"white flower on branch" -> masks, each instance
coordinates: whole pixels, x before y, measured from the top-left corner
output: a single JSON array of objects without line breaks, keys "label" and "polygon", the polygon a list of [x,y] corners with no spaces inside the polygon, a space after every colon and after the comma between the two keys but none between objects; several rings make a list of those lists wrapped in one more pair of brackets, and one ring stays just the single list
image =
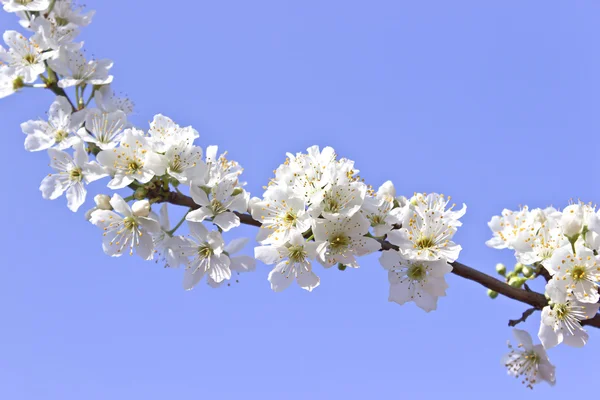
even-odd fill
[{"label": "white flower on branch", "polygon": [[227,231],[240,225],[240,218],[233,212],[244,212],[248,209],[249,194],[244,190],[238,186],[237,180],[232,179],[228,179],[218,183],[210,189],[206,186],[197,184],[196,181],[191,182],[191,187],[190,192],[195,203],[202,207],[187,213],[186,220],[193,222],[202,222],[208,218],[211,218],[213,223],[220,227],[223,231]]},{"label": "white flower on branch", "polygon": [[94,161],[89,162],[88,155],[84,147],[83,142],[79,141],[75,146],[74,155],[73,159],[67,152],[49,148],[48,152],[50,157],[50,166],[57,171],[45,177],[42,181],[40,189],[44,198],[53,200],[59,197],[66,191],[66,195],[69,209],[75,213],[85,201],[87,191],[84,185],[107,176],[108,175],[104,168]]},{"label": "white flower on branch", "polygon": [[546,293],[551,297],[552,305],[546,306],[542,311],[541,322],[538,336],[545,349],[551,348],[561,343],[575,347],[583,347],[587,342],[589,336],[585,330],[581,327],[581,321],[594,317],[600,308],[600,304],[582,303],[569,296],[567,292],[563,288],[558,285],[556,280],[551,280],[546,286]]},{"label": "white flower on branch", "polygon": [[263,262],[268,265],[276,264],[275,268],[269,273],[268,279],[271,284],[271,288],[276,292],[284,291],[295,280],[301,288],[310,291],[320,285],[320,279],[312,270],[311,260],[315,259],[317,255],[317,248],[320,243],[312,241],[306,241],[298,231],[290,233],[289,240],[284,244],[278,244],[270,246],[261,246],[255,248],[255,258]]},{"label": "white flower on branch", "polygon": [[186,264],[183,285],[184,289],[190,290],[201,280],[204,275],[208,274],[208,283],[212,286],[217,286],[222,282],[231,278],[232,270],[240,272],[246,272],[254,269],[254,261],[247,257],[242,257],[238,258],[234,261],[227,255],[237,251],[245,243],[243,240],[235,242],[232,247],[226,247],[221,234],[217,231],[210,231],[201,223],[189,222],[190,237],[186,239],[185,243],[179,247],[179,251],[182,256],[189,258]]},{"label": "white flower on branch", "polygon": [[585,303],[597,303],[600,299],[600,295],[598,292],[598,282],[600,282],[600,270],[599,257],[594,255],[593,250],[587,248],[579,245],[576,250],[576,254],[573,253],[570,247],[564,247],[555,251],[552,257],[544,265],[556,281],[557,286],[579,301]]},{"label": "white flower on branch", "polygon": [[94,92],[94,99],[98,108],[104,112],[109,113],[116,111],[121,111],[128,115],[132,113],[134,109],[134,103],[127,97],[118,97],[114,92],[109,84],[107,85],[103,85]]},{"label": "white flower on branch", "polygon": [[401,230],[393,230],[387,234],[387,238],[389,242],[399,247],[400,251],[404,257],[409,259],[429,261],[444,260],[450,263],[455,261],[458,257],[462,247],[451,240],[456,232],[456,223],[449,218],[445,218],[445,213],[440,211],[430,210],[424,213],[418,208],[411,208],[405,211]]},{"label": "white flower on branch", "polygon": [[[73,51],[80,50],[83,44],[84,43],[73,43],[73,41],[79,34],[79,30],[76,25],[59,26],[42,17],[37,17],[31,21],[30,28],[36,32],[33,38],[34,41],[40,45],[43,50],[58,50],[61,46],[65,46],[68,50]],[[59,56],[61,52],[55,51],[53,54],[53,58]]]},{"label": "white flower on branch", "polygon": [[149,141],[153,148],[153,150],[159,153],[164,153],[174,146],[179,146],[183,143],[187,146],[191,146],[193,143],[199,136],[198,132],[191,127],[181,127],[168,117],[158,114],[150,124],[150,128],[148,132],[149,136]]},{"label": "white flower on branch", "polygon": [[264,199],[254,202],[250,206],[251,214],[254,219],[261,222],[262,225],[257,236],[257,241],[263,244],[276,243],[282,244],[287,242],[294,233],[302,234],[311,228],[311,218],[305,208],[305,202],[303,198],[296,197],[287,190],[277,186],[271,186],[264,194]]},{"label": "white flower on branch", "polygon": [[428,261],[414,260],[408,260],[402,257],[398,251],[392,250],[388,250],[383,252],[379,260],[384,269],[388,270],[388,277],[390,284],[389,300],[402,305],[410,301],[414,301],[417,306],[428,312],[436,309],[438,297],[447,295],[445,291],[448,287],[446,282],[444,276],[452,271],[452,266],[443,260]]},{"label": "white flower on branch", "polygon": [[58,86],[62,88],[85,84],[94,85],[102,85],[111,83],[113,79],[113,75],[109,75],[109,69],[113,66],[113,62],[107,59],[86,61],[85,57],[81,51],[70,51],[64,47],[60,47],[58,58],[49,61],[50,66],[59,74],[63,77],[58,83]]},{"label": "white flower on branch", "polygon": [[381,244],[374,239],[364,236],[368,233],[370,225],[368,220],[360,213],[358,213],[347,219],[331,220],[319,219],[314,222],[313,231],[315,241],[321,242],[317,250],[319,257],[319,261],[326,267],[330,267],[338,263],[355,268],[359,267],[356,257],[366,255],[372,253],[381,249]]},{"label": "white flower on branch", "polygon": [[65,97],[61,96],[57,96],[54,102],[52,103],[48,112],[48,121],[38,120],[31,120],[21,124],[22,131],[27,135],[24,146],[27,151],[38,151],[48,149],[52,147],[61,150],[66,149],[71,147],[81,140],[74,134],[82,124],[85,113],[81,111],[73,113],[71,105]]},{"label": "white flower on branch", "polygon": [[403,211],[406,204],[406,199],[401,199],[402,204],[398,203],[399,207],[394,208],[396,200],[396,191],[392,182],[388,181],[380,186],[375,196],[370,195],[365,198],[364,203],[361,210],[369,220],[373,229],[374,236],[378,237],[382,237],[391,231],[394,224],[400,224],[402,221]]},{"label": "white flower on branch", "polygon": [[513,329],[513,333],[518,343],[517,347],[515,348],[508,344],[510,351],[507,355],[503,357],[502,362],[508,369],[508,374],[523,379],[522,383],[532,389],[535,384],[545,381],[551,385],[555,385],[555,366],[551,364],[543,345],[533,345],[531,336],[525,331],[517,329]]},{"label": "white flower on branch", "polygon": [[119,194],[114,194],[110,202],[114,211],[96,209],[93,213],[92,211],[90,222],[97,226],[103,230],[103,248],[106,254],[115,257],[121,256],[129,247],[129,254],[133,255],[134,250],[139,257],[146,260],[152,259],[154,254],[154,244],[151,234],[156,233],[160,231],[160,225],[156,220],[146,217],[135,216],[126,201]]},{"label": "white flower on branch", "polygon": [[45,11],[49,7],[51,0],[7,0],[4,4],[4,10],[10,13],[14,12],[18,12],[29,11],[29,12],[36,11]]},{"label": "white flower on branch", "polygon": [[164,174],[166,170],[166,161],[164,156],[154,153],[142,131],[131,129],[125,131],[124,136],[119,147],[112,150],[103,150],[97,156],[97,160],[109,170],[113,175],[113,179],[108,183],[108,187],[112,189],[118,189],[123,188],[135,181],[142,183],[148,183],[155,175],[160,176]]},{"label": "white flower on branch", "polygon": [[7,52],[1,45],[0,48],[0,62],[6,63],[16,75],[21,76],[25,83],[31,83],[37,80],[38,76],[45,72],[45,68],[44,61],[50,59],[53,55],[53,51],[46,51],[46,53],[39,43],[35,42],[33,38],[29,40],[19,33],[15,31],[6,31],[3,35],[3,39],[9,48]]},{"label": "white flower on branch", "polygon": [[80,27],[86,26],[90,24],[95,13],[95,11],[91,10],[84,13],[83,11],[84,7],[76,6],[72,0],[58,0],[54,5],[53,9],[48,18],[57,26],[62,27],[73,25]]},{"label": "white flower on branch", "polygon": [[127,125],[127,117],[123,111],[117,110],[110,112],[104,112],[98,109],[81,110],[85,117],[85,126],[78,130],[77,133],[84,141],[96,144],[100,149],[105,150],[114,149],[122,138],[125,129]]}]

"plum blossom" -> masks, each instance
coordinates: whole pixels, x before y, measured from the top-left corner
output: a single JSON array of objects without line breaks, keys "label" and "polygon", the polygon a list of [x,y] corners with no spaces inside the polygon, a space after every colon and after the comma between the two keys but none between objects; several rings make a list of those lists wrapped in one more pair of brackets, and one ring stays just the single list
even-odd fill
[{"label": "plum blossom", "polygon": [[516,348],[508,344],[510,351],[507,355],[503,357],[502,362],[508,370],[508,374],[523,379],[522,383],[532,390],[534,385],[546,380],[550,385],[555,385],[555,366],[551,364],[543,345],[533,345],[531,336],[525,331],[518,329],[513,329],[513,333],[518,343]]},{"label": "plum blossom", "polygon": [[129,254],[133,255],[134,250],[139,257],[146,260],[152,259],[154,254],[154,246],[152,234],[160,231],[160,225],[157,221],[148,217],[143,217],[134,215],[130,207],[124,199],[117,194],[114,194],[110,202],[113,210],[104,210],[98,209],[92,212],[90,222],[103,230],[103,248],[106,254],[113,257],[121,256],[129,247]]},{"label": "plum blossom", "polygon": [[52,147],[59,150],[63,150],[71,147],[81,140],[74,134],[82,124],[85,113],[80,111],[73,113],[73,108],[66,98],[58,95],[50,107],[47,121],[39,120],[31,120],[21,124],[22,131],[27,135],[24,146],[27,151],[38,151],[48,149]]},{"label": "plum blossom", "polygon": [[50,164],[57,172],[52,174],[48,174],[42,181],[40,189],[44,198],[53,200],[59,197],[66,191],[66,195],[68,202],[68,208],[75,213],[85,201],[87,191],[85,185],[102,178],[108,176],[104,168],[94,161],[90,162],[82,142],[80,140],[75,146],[74,155],[73,159],[67,152],[49,148]]}]

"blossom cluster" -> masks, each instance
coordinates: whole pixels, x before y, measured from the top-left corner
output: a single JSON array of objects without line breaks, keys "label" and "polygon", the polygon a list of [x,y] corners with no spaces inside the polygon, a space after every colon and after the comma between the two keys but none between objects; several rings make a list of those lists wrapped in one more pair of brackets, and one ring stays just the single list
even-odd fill
[{"label": "blossom cluster", "polygon": [[[129,99],[115,95],[110,85],[114,79],[110,72],[113,63],[109,60],[86,60],[82,43],[75,42],[80,30],[91,22],[94,13],[77,6],[70,0],[2,0],[4,11],[16,13],[26,34],[7,30],[3,36],[6,47],[0,46],[0,98],[27,88],[49,88],[58,95],[50,107],[46,118],[24,122],[20,127],[25,135],[25,150],[32,152],[44,151],[48,153],[52,170],[42,181],[40,187],[43,198],[54,200],[65,194],[68,208],[75,212],[86,202],[88,184],[107,178],[107,188],[115,191],[126,188],[133,189],[133,195],[123,198],[119,193],[98,195],[94,198],[96,205],[86,213],[87,220],[102,229],[103,247],[106,254],[117,257],[123,254],[136,254],[145,260],[160,259],[169,267],[185,266],[183,287],[190,290],[206,275],[208,284],[215,287],[230,279],[233,272],[241,273],[255,270],[255,260],[247,256],[232,256],[246,244],[247,239],[238,239],[225,244],[221,233],[240,225],[236,212],[247,212],[249,197],[238,178],[243,168],[219,154],[217,146],[208,146],[205,151],[194,143],[200,134],[191,127],[182,127],[166,116],[156,115],[147,130],[136,128],[129,119],[134,107]],[[167,202],[172,191],[189,190],[194,202],[191,209],[175,227],[170,226]],[[187,218],[190,234],[186,236],[174,234]],[[74,91],[75,101],[71,100],[68,91]],[[213,223],[217,229],[207,228],[207,223]]]},{"label": "blossom cluster", "polygon": [[466,207],[456,212],[448,203],[450,199],[438,194],[415,194],[411,199],[397,195],[392,181],[385,182],[376,192],[359,177],[353,161],[338,157],[332,148],[326,147],[321,151],[316,145],[307,149],[307,153],[289,154],[284,164],[278,167],[262,198],[253,198],[250,203],[251,216],[262,224],[256,239],[260,246],[255,249],[255,257],[267,264],[276,264],[269,276],[272,289],[278,291],[285,289],[295,280],[301,288],[311,291],[320,284],[320,279],[313,270],[314,260],[326,268],[336,265],[341,269],[359,267],[357,258],[382,249],[383,238],[388,240],[379,262],[388,273],[390,288],[389,300],[402,304],[412,301],[427,312],[437,308],[437,297],[444,296],[447,285],[443,276],[452,270],[450,263],[458,258],[461,247],[452,241]]},{"label": "blossom cluster", "polygon": [[[488,246],[498,249],[512,249],[518,262],[518,271],[524,275],[521,279],[511,275],[509,283],[520,286],[527,280],[541,275],[547,277],[545,292],[550,304],[543,308],[538,336],[544,349],[549,349],[560,344],[576,347],[582,347],[588,342],[588,334],[580,322],[594,317],[598,313],[600,296],[598,289],[600,278],[600,214],[593,205],[580,202],[569,205],[561,211],[551,207],[543,209],[523,207],[519,211],[504,210],[500,216],[494,216],[488,224],[494,236],[486,242]],[[537,370],[532,368],[523,373],[530,385],[539,382],[532,374]],[[553,375],[541,374],[541,380],[554,381]],[[539,360],[546,359],[545,354],[538,349]]]}]

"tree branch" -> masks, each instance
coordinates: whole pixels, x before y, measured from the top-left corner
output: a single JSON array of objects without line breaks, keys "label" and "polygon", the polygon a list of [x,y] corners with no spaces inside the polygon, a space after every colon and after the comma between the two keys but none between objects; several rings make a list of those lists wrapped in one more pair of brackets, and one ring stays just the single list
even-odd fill
[{"label": "tree branch", "polygon": [[[543,294],[518,288],[513,287],[502,281],[468,266],[456,261],[451,264],[453,268],[452,273],[463,278],[473,281],[487,288],[512,299],[532,306],[533,308],[526,311],[523,315],[526,319],[534,310],[540,310],[549,303]],[[176,205],[184,206],[193,209],[201,207],[195,203],[192,198],[183,194],[175,192],[170,192],[164,201]],[[243,224],[260,227],[261,223],[255,220],[248,214],[236,213]],[[600,314],[597,314],[594,318],[582,321],[582,325],[584,325],[600,328]],[[384,240],[380,240],[382,246],[382,250],[398,249],[396,246]],[[514,322],[510,320],[509,325]]]},{"label": "tree branch", "polygon": [[529,309],[528,309],[522,314],[521,318],[520,318],[516,320],[509,320],[508,326],[513,327],[517,325],[522,322],[525,322],[528,317],[534,312],[538,309],[534,307]]}]

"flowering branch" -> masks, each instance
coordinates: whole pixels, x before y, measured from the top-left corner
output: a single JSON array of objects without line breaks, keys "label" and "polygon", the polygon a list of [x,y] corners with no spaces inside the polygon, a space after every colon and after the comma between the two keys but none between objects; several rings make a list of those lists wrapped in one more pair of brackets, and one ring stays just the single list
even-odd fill
[{"label": "flowering branch", "polygon": [[[503,281],[456,261],[463,247],[453,241],[467,207],[456,210],[445,195],[417,193],[410,197],[398,196],[391,180],[374,190],[360,178],[352,160],[338,157],[332,148],[309,147],[307,153],[287,154],[288,158],[279,166],[261,198],[251,197],[240,180],[242,166],[217,153],[217,146],[200,147],[194,144],[199,135],[192,127],[181,127],[164,115],[156,115],[147,131],[135,128],[127,118],[134,108],[129,99],[117,97],[111,89],[111,60],[86,60],[80,43],[73,42],[81,28],[90,24],[94,12],[85,13],[70,0],[0,0],[5,11],[17,13],[22,27],[33,34],[28,38],[16,31],[6,31],[2,37],[9,49],[0,46],[0,99],[25,88],[46,88],[57,96],[48,113],[48,120],[31,120],[21,124],[27,152],[47,151],[53,171],[40,182],[42,197],[53,200],[65,194],[68,208],[75,212],[86,202],[87,184],[109,177],[108,190],[130,188],[134,193],[124,198],[117,194],[95,196],[96,206],[86,213],[86,218],[102,230],[103,251],[111,257],[136,254],[145,260],[160,258],[168,268],[185,265],[183,287],[190,291],[204,278],[210,287],[219,287],[237,274],[253,271],[258,260],[273,267],[268,276],[272,291],[283,291],[293,283],[310,292],[322,283],[313,268],[317,263],[326,268],[359,268],[359,257],[380,251],[379,263],[388,272],[389,300],[401,304],[413,302],[427,313],[436,309],[438,298],[446,295],[448,272],[487,287],[490,299],[502,295],[530,306],[518,320],[509,320],[509,327],[524,321],[536,311],[541,311],[539,345],[534,345],[528,333],[515,329],[514,334],[521,343],[504,358],[511,375],[523,376],[529,388],[542,380],[554,384],[554,369],[545,351],[562,343],[579,348],[587,343],[588,335],[583,326],[600,327],[600,292],[600,212],[588,204],[573,204],[560,211],[553,208],[502,212],[488,223],[494,236],[486,243],[493,248],[514,250],[517,263],[511,272],[502,263],[495,266]],[[249,241],[243,237],[225,244],[222,234],[243,224],[258,227],[254,257],[233,255]],[[189,208],[181,220],[171,229],[168,213],[168,204]],[[527,283],[541,276],[546,284],[544,293],[533,292]],[[174,235],[186,221],[189,235]],[[74,93],[75,103],[68,97],[68,89]],[[89,85],[91,93],[86,101],[85,93]]]}]

